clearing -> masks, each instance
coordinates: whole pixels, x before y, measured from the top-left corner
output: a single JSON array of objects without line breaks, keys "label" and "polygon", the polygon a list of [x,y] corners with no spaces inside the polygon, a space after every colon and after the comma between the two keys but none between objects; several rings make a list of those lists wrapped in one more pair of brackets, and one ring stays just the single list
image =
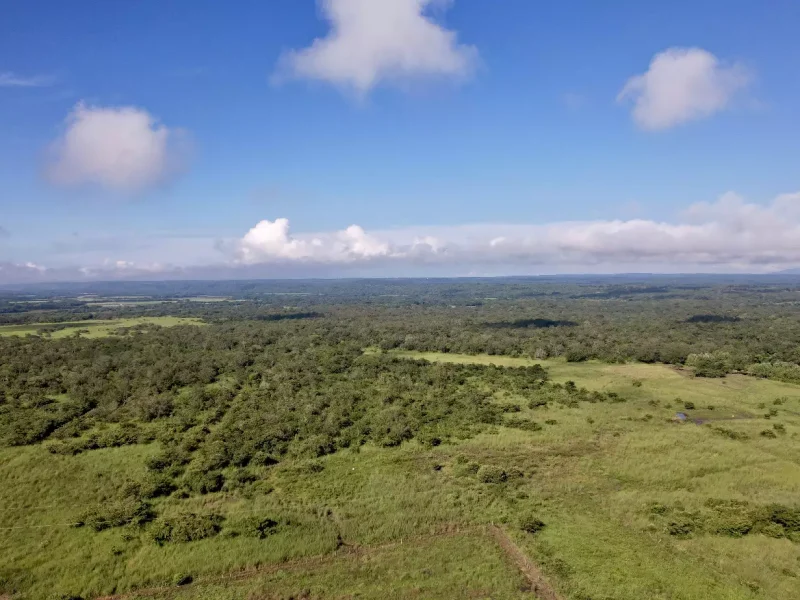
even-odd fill
[{"label": "clearing", "polygon": [[73,335],[79,332],[82,337],[90,338],[105,337],[122,328],[128,328],[143,325],[155,325],[163,327],[170,327],[180,325],[202,325],[206,324],[200,319],[169,316],[161,316],[159,317],[140,317],[105,320],[87,320],[52,323],[36,323],[20,325],[0,325],[0,336],[12,336],[41,335],[52,339],[56,339]]}]

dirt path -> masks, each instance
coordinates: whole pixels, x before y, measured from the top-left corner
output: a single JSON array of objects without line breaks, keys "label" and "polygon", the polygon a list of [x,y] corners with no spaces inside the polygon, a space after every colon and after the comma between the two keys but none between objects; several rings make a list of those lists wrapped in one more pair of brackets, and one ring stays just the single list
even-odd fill
[{"label": "dirt path", "polygon": [[532,591],[539,600],[563,600],[561,596],[549,585],[538,566],[536,566],[508,535],[503,529],[494,525],[490,525],[488,530],[499,546],[520,571],[530,584]]},{"label": "dirt path", "polygon": [[477,533],[490,537],[496,542],[506,556],[520,571],[530,585],[531,590],[539,600],[563,600],[547,582],[538,568],[500,527],[494,525],[486,526],[466,526],[448,525],[439,531],[381,544],[362,546],[344,543],[333,553],[303,558],[294,559],[270,565],[233,571],[222,575],[197,578],[191,583],[184,586],[163,586],[139,589],[120,594],[98,597],[94,600],[127,600],[134,597],[169,597],[183,589],[191,587],[241,581],[281,571],[298,571],[311,570],[332,564],[342,559],[355,558],[405,545],[421,544],[432,539]]}]

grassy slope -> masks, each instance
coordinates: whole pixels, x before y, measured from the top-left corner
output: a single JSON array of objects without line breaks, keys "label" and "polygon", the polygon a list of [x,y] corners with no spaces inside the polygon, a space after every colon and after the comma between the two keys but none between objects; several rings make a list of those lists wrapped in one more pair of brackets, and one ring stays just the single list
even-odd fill
[{"label": "grassy slope", "polygon": [[[800,545],[755,534],[739,539],[706,535],[683,540],[669,536],[647,510],[651,502],[700,508],[709,497],[797,505],[800,491],[800,387],[743,377],[712,380],[693,379],[664,366],[545,363],[554,379],[617,392],[630,400],[622,404],[582,404],[578,407],[522,408],[521,416],[558,422],[533,433],[499,427],[475,438],[428,449],[411,442],[398,449],[365,448],[324,457],[322,472],[312,472],[305,462],[288,462],[263,472],[264,480],[249,494],[214,494],[200,498],[162,500],[158,510],[167,514],[189,509],[222,511],[231,523],[248,513],[289,519],[294,525],[265,540],[222,536],[189,544],[157,546],[139,532],[126,539],[124,528],[98,533],[64,526],[105,494],[110,495],[123,477],[141,474],[145,456],[158,449],[153,445],[91,451],[74,457],[51,456],[41,446],[0,450],[0,528],[0,535],[0,576],[9,568],[32,596],[42,597],[54,592],[89,595],[167,583],[180,571],[199,576],[334,551],[338,534],[348,543],[375,544],[438,530],[451,524],[500,522],[513,529],[521,513],[536,512],[548,525],[537,537],[519,533],[514,537],[566,596],[639,600],[643,598],[697,599],[800,598]],[[365,597],[380,597],[379,582],[398,587],[398,597],[414,597],[413,589],[433,585],[416,567],[427,562],[440,587],[421,597],[453,597],[446,556],[461,557],[453,539],[434,549],[401,551],[365,572],[360,565],[264,578],[264,590],[326,589],[332,598],[361,590]],[[500,485],[483,484],[458,466],[463,459],[481,464],[522,468],[526,477]],[[677,397],[696,403],[698,416],[753,416],[706,425],[672,423]],[[491,564],[494,549],[486,546],[485,584],[495,597],[512,597]],[[415,354],[430,359],[508,362],[522,359]],[[777,417],[765,420],[760,402],[769,407],[778,396],[788,396]],[[770,440],[757,434],[777,422],[786,426],[786,434]],[[712,431],[718,425],[750,435],[746,441],[733,440]],[[244,588],[197,597],[248,597],[250,582]],[[494,390],[499,402],[516,400],[502,390]],[[480,564],[465,547],[465,564]]]}]

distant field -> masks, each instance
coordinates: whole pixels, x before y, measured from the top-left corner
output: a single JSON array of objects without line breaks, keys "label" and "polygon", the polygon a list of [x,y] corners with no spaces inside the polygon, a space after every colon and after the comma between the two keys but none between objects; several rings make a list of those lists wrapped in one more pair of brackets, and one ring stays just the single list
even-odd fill
[{"label": "distant field", "polygon": [[162,304],[172,304],[180,302],[214,303],[219,302],[234,302],[236,301],[228,297],[216,296],[196,296],[192,297],[154,299],[148,297],[79,297],[77,299],[93,306],[98,306],[106,308],[155,305]]},{"label": "distant field", "polygon": [[[43,335],[52,339],[56,339],[73,335],[79,330],[82,337],[93,338],[109,336],[113,331],[123,328],[146,324],[168,327],[185,324],[204,325],[202,319],[166,316],[161,317],[140,317],[124,319],[106,320],[91,320],[55,323],[41,323],[21,325],[0,325],[0,336],[10,336]],[[52,328],[59,328],[49,333]]]},{"label": "distant field", "polygon": [[690,371],[667,365],[635,363],[621,364],[609,364],[598,361],[568,362],[562,359],[542,360],[501,356],[456,354],[429,352],[411,352],[404,351],[390,353],[401,357],[439,362],[461,363],[517,367],[538,364],[547,369],[552,380],[561,383],[571,380],[591,390],[614,391],[624,393],[626,397],[656,399],[662,401],[672,401],[676,398],[695,403],[698,409],[717,402],[720,408],[729,405],[738,405],[737,400],[745,401],[745,406],[753,409],[747,399],[758,397],[773,399],[784,395],[800,397],[800,386],[741,375],[732,375],[722,378],[703,378],[693,377]]}]

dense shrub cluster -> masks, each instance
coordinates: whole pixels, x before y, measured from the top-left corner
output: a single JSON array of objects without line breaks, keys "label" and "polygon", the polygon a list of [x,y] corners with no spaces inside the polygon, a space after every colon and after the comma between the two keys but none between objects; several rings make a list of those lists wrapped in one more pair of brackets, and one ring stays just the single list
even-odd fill
[{"label": "dense shrub cluster", "polygon": [[153,523],[150,532],[152,538],[157,544],[172,543],[183,543],[195,541],[215,536],[221,531],[224,518],[217,514],[207,514],[185,513],[177,516],[166,518],[160,518]]},{"label": "dense shrub cluster", "polygon": [[670,535],[678,537],[689,537],[695,534],[703,533],[733,537],[741,537],[751,534],[761,534],[779,538],[786,538],[800,544],[800,508],[774,504],[764,506],[736,500],[708,499],[702,508],[692,511],[686,510],[681,506],[669,507],[660,504],[650,507],[651,516],[664,522],[665,529]]}]

